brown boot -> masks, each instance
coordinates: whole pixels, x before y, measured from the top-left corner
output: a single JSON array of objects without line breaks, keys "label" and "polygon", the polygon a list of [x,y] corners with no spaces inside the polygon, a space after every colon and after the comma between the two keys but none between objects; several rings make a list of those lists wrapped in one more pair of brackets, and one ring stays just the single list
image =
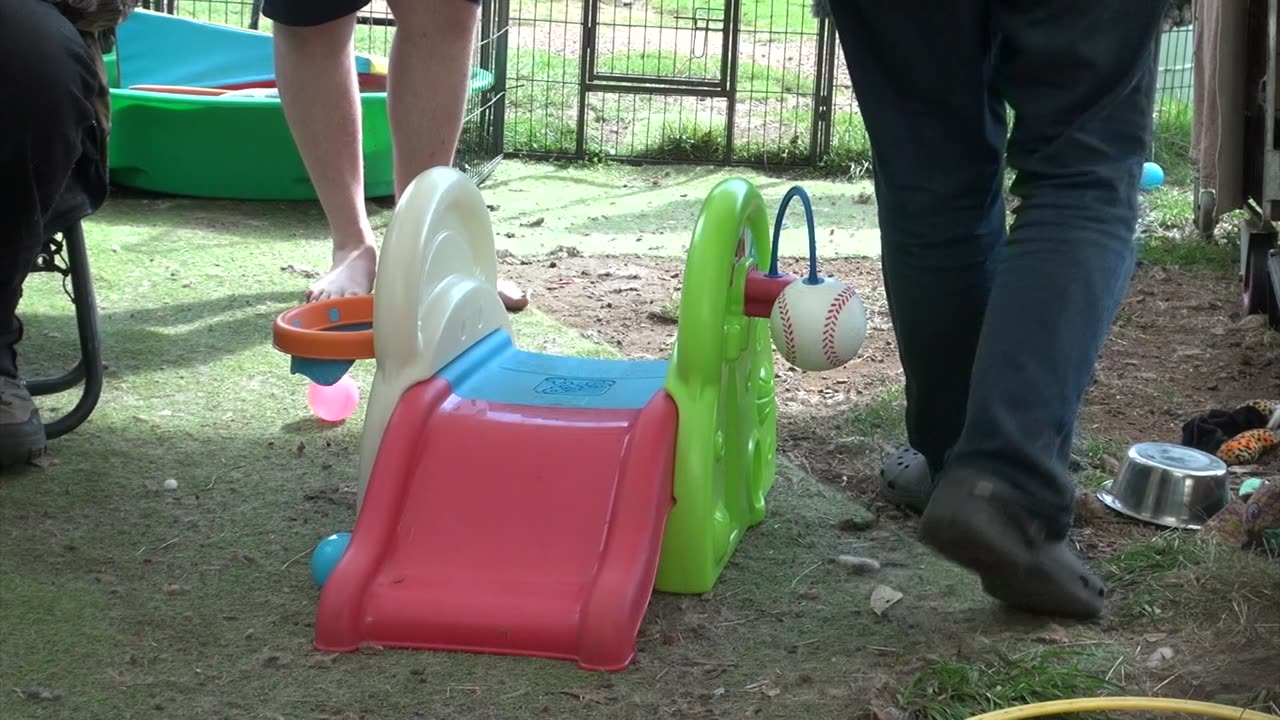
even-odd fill
[{"label": "brown boot", "polygon": [[43,424],[30,394],[20,380],[0,375],[0,467],[24,464],[42,455],[46,448],[46,437]]}]

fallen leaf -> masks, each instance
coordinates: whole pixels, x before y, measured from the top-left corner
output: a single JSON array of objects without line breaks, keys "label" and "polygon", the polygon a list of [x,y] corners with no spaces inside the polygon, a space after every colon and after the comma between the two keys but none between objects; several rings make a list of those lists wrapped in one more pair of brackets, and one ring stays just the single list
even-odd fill
[{"label": "fallen leaf", "polygon": [[186,588],[180,584],[172,583],[163,585],[163,591],[170,596],[183,594],[186,592]]},{"label": "fallen leaf", "polygon": [[47,688],[36,687],[18,690],[19,695],[28,700],[57,701],[62,698],[62,692]]},{"label": "fallen leaf", "polygon": [[1171,647],[1163,646],[1151,653],[1146,660],[1146,667],[1154,669],[1164,664],[1170,660],[1175,656],[1175,652]]},{"label": "fallen leaf", "polygon": [[870,600],[870,604],[873,611],[878,615],[882,615],[890,607],[901,599],[903,594],[885,585],[877,585],[872,592]]},{"label": "fallen leaf", "polygon": [[1147,642],[1153,643],[1158,642],[1166,638],[1169,635],[1166,633],[1150,633],[1143,636],[1143,640]]}]

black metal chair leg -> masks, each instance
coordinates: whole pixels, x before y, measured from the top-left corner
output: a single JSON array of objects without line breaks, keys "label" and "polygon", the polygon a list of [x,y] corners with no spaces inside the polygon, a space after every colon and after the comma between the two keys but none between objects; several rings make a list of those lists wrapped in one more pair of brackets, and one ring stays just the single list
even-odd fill
[{"label": "black metal chair leg", "polygon": [[1268,267],[1272,289],[1272,303],[1270,315],[1270,324],[1273,329],[1280,331],[1280,244],[1275,249],[1271,249],[1268,261]]},{"label": "black metal chair leg", "polygon": [[26,381],[27,389],[35,396],[40,396],[61,393],[83,383],[81,395],[74,407],[61,417],[45,425],[47,438],[52,439],[68,434],[84,423],[91,415],[100,399],[103,379],[103,366],[98,312],[82,225],[78,222],[62,233],[70,279],[72,300],[74,304],[81,357],[71,370],[59,376]]}]

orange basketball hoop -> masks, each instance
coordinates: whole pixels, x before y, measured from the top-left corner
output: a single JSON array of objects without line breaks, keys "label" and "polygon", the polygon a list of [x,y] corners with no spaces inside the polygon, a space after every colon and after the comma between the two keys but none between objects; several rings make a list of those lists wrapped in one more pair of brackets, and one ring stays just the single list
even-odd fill
[{"label": "orange basketball hoop", "polygon": [[273,326],[273,345],[277,350],[295,357],[323,360],[354,360],[374,358],[373,325],[373,295],[362,295],[315,302],[293,308],[279,315]]}]

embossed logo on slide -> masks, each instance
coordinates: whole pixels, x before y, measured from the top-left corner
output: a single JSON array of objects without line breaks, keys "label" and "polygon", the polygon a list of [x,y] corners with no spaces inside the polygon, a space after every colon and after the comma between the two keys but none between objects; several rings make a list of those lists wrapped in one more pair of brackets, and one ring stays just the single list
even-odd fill
[{"label": "embossed logo on slide", "polygon": [[535,393],[551,395],[586,396],[598,396],[606,394],[615,383],[614,380],[589,379],[553,376],[544,378],[534,389]]}]

